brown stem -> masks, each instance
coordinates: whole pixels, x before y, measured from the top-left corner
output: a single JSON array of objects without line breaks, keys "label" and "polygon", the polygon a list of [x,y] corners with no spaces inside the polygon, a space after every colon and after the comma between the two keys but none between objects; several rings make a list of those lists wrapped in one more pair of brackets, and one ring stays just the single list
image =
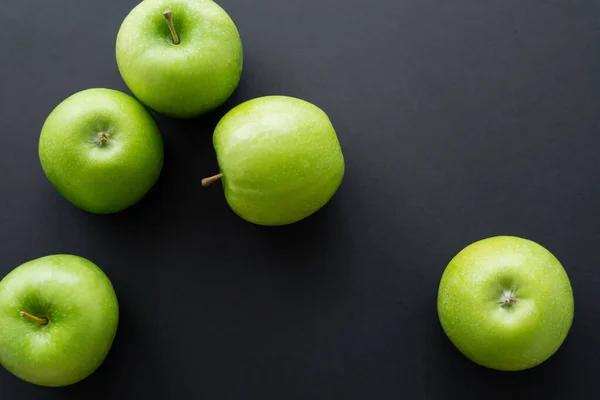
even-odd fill
[{"label": "brown stem", "polygon": [[101,147],[105,146],[108,142],[110,137],[109,133],[106,132],[102,132],[98,134],[97,141],[98,145]]},{"label": "brown stem", "polygon": [[176,45],[180,44],[180,40],[175,28],[173,21],[171,8],[167,8],[163,13],[170,31],[172,38],[174,44]]},{"label": "brown stem", "polygon": [[38,317],[33,315],[26,312],[21,311],[20,314],[23,317],[33,321],[41,325],[47,325],[49,322],[48,318],[44,317]]},{"label": "brown stem", "polygon": [[504,290],[502,294],[500,299],[499,300],[499,304],[503,307],[509,307],[515,304],[517,300],[517,299],[513,291],[508,290]]},{"label": "brown stem", "polygon": [[219,173],[219,174],[209,177],[202,179],[202,186],[206,187],[210,186],[210,185],[223,177],[223,173]]}]

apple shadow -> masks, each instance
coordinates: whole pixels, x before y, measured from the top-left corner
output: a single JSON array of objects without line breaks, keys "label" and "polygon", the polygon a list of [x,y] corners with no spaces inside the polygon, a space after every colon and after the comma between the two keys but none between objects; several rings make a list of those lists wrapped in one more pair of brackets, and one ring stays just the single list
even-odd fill
[{"label": "apple shadow", "polygon": [[[235,273],[248,278],[238,289],[249,294],[247,301],[233,305],[239,313],[271,325],[276,325],[283,330],[286,324],[294,324],[305,318],[313,318],[316,310],[338,307],[348,296],[352,271],[350,270],[354,245],[347,229],[348,220],[344,213],[344,201],[342,193],[338,193],[323,207],[312,215],[301,221],[289,225],[274,227],[261,226],[246,222],[229,210],[229,218],[235,219],[239,237],[243,237],[247,242],[244,246],[243,254],[218,251],[225,263],[237,264]],[[239,262],[240,258],[258,261]],[[288,315],[293,317],[282,316],[283,308]]]},{"label": "apple shadow", "polygon": [[426,357],[431,360],[424,360],[432,370],[429,376],[433,378],[429,383],[444,388],[440,391],[445,393],[445,399],[464,398],[464,393],[494,393],[495,398],[537,398],[540,393],[552,393],[555,399],[571,398],[575,377],[573,373],[575,365],[575,360],[567,356],[569,349],[568,339],[558,351],[544,363],[530,369],[521,371],[499,371],[486,368],[471,361],[459,352],[445,335],[436,319],[438,335]]},{"label": "apple shadow", "polygon": [[345,249],[351,246],[344,227],[346,222],[340,206],[339,197],[334,197],[331,201],[315,213],[303,220],[289,225],[273,227],[261,226],[252,224],[247,227],[250,235],[256,235],[256,240],[253,241],[258,253],[269,254],[271,258],[282,262],[263,266],[266,272],[273,273],[279,273],[302,280],[310,281],[321,276],[327,276],[334,277],[344,269],[343,261],[340,257],[340,249]]},{"label": "apple shadow", "polygon": [[165,385],[165,380],[168,375],[161,371],[164,367],[160,359],[160,347],[148,342],[152,339],[147,329],[143,329],[137,321],[137,316],[127,308],[127,302],[122,302],[119,328],[113,345],[105,360],[98,369],[85,379],[70,386],[55,388],[40,387],[21,381],[19,387],[20,398],[30,398],[55,400],[80,399],[100,400],[128,398],[126,399],[142,398],[148,394],[148,385],[152,385],[152,393],[158,398],[169,398],[169,389]]}]

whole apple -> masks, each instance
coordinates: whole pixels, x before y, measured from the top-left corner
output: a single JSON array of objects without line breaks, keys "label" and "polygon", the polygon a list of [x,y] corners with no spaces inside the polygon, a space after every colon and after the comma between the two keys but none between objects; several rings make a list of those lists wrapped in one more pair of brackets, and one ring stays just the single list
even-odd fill
[{"label": "whole apple", "polygon": [[69,201],[85,211],[102,214],[118,212],[133,205],[143,198],[159,178],[163,164],[163,142],[158,128],[151,114],[135,98],[115,90],[98,88],[85,90],[68,97],[53,110],[45,122],[39,140],[39,156],[42,167],[48,179],[58,192]]},{"label": "whole apple", "polygon": [[510,371],[524,370],[538,365],[550,358],[561,346],[570,330],[574,314],[574,300],[571,285],[566,272],[559,261],[546,249],[533,241],[511,236],[498,236],[478,241],[466,247],[453,258],[443,273],[438,292],[438,315],[444,331],[455,346],[469,359],[482,366],[497,370]]},{"label": "whole apple", "polygon": [[36,385],[53,387],[70,385],[80,381],[92,374],[103,362],[111,347],[117,330],[119,315],[117,298],[111,282],[101,269],[89,260],[73,255],[50,255],[26,262],[9,273],[0,283],[0,363],[11,373],[23,380]]},{"label": "whole apple", "polygon": [[220,173],[202,181],[205,186],[221,178],[227,203],[243,219],[261,225],[286,225],[302,220],[323,207],[337,191],[344,176],[345,162],[336,132],[327,114],[315,105],[303,100],[286,96],[266,96],[242,103],[227,113],[218,124],[213,135],[213,142],[217,155]]},{"label": "whole apple", "polygon": [[139,3],[125,18],[118,33],[116,44],[116,61],[123,79],[133,94],[143,103],[157,112],[171,117],[188,118],[200,116],[220,106],[233,94],[241,78],[243,62],[242,42],[236,26],[230,17],[218,4],[211,0],[146,0]]}]

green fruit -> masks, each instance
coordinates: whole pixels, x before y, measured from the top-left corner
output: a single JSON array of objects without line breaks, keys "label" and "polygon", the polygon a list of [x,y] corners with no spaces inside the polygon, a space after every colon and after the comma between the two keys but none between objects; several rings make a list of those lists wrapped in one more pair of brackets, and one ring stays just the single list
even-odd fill
[{"label": "green fruit", "polygon": [[116,58],[118,67],[123,79],[133,94],[143,103],[157,112],[171,117],[188,118],[204,114],[222,105],[234,92],[241,78],[243,62],[243,50],[240,36],[236,26],[227,13],[217,4],[210,0],[145,0],[138,4],[124,20],[118,33],[116,44]]},{"label": "green fruit", "polygon": [[151,189],[159,177],[163,163],[163,142],[158,128],[151,114],[135,99],[121,92],[109,89],[88,89],[71,96],[58,105],[50,114],[44,124],[39,141],[39,157],[44,171],[49,181],[63,197],[80,208],[89,212],[103,214],[117,212],[136,204]]},{"label": "green fruit", "polygon": [[118,326],[119,315],[117,298],[112,285],[108,278],[95,264],[81,257],[70,255],[51,255],[26,262],[9,273],[0,283],[0,363],[10,372],[19,378],[32,384],[55,387],[71,385],[86,378],[100,366],[111,348]]},{"label": "green fruit", "polygon": [[574,299],[569,279],[560,262],[545,248],[529,240],[508,236],[500,236],[482,240],[469,245],[455,256],[444,271],[439,288],[438,299],[438,313],[441,324],[446,334],[455,346],[469,359],[483,366],[493,369],[511,371],[523,370],[539,365],[553,355],[563,343],[571,327],[574,313]]},{"label": "green fruit", "polygon": [[251,100],[237,106],[224,116],[215,129],[213,140],[221,173],[204,181],[205,186],[221,176],[227,202],[234,211],[245,220],[261,225],[282,225],[294,223],[311,215],[324,206],[334,195],[341,183],[345,167],[343,154],[335,131],[329,118],[320,108],[306,101],[286,96],[268,96]]}]

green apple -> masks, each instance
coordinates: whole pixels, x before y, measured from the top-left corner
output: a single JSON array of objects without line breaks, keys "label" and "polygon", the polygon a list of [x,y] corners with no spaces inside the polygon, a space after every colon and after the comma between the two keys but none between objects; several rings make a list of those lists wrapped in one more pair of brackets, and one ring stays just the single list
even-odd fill
[{"label": "green apple", "polygon": [[535,367],[550,358],[564,342],[571,327],[574,314],[574,300],[570,281],[562,265],[547,249],[530,240],[509,236],[497,236],[472,243],[457,254],[444,271],[439,287],[437,308],[440,321],[445,333],[462,354],[474,362],[488,368],[506,371],[516,371]]},{"label": "green apple", "polygon": [[335,194],[344,176],[345,163],[338,137],[327,114],[315,105],[300,99],[284,96],[268,96],[250,100],[235,107],[224,116],[218,124],[213,135],[213,141],[221,173],[202,181],[205,186],[221,178],[227,203],[241,218],[256,224],[269,226],[290,224],[306,218],[324,206]]},{"label": "green apple", "polygon": [[39,156],[43,170],[51,183],[62,196],[83,210],[100,214],[118,212],[135,204],[152,188],[161,173],[163,162],[163,142],[158,127],[149,111],[133,97],[115,90],[98,88],[81,91],[67,98],[54,109],[45,121],[39,140]]},{"label": "green apple", "polygon": [[34,385],[55,387],[71,385],[84,379],[94,372],[102,364],[110,349],[117,331],[119,316],[117,296],[109,279],[100,268],[90,261],[81,257],[72,255],[50,255],[26,262],[13,270],[0,283],[0,364],[17,377]]},{"label": "green apple", "polygon": [[116,43],[116,55],[117,65],[123,79],[133,94],[144,104],[159,113],[176,118],[188,118],[200,116],[220,106],[233,94],[241,78],[243,62],[242,42],[236,26],[228,14],[216,3],[211,0],[145,0],[140,3],[126,16],[119,30]]}]

